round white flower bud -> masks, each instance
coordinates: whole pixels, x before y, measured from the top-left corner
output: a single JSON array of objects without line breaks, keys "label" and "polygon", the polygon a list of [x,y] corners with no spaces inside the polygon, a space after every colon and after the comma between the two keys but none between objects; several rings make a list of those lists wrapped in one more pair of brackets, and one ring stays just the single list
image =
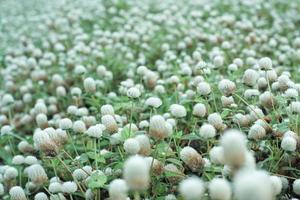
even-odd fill
[{"label": "round white flower bud", "polygon": [[258,72],[252,69],[247,69],[244,73],[243,77],[243,81],[246,85],[250,86],[254,86],[256,84],[259,77],[259,76]]},{"label": "round white flower bud", "polygon": [[102,116],[107,115],[114,115],[114,107],[113,109],[112,105],[107,104],[100,107],[102,108],[99,110],[101,110],[101,114]]},{"label": "round white flower bud", "polygon": [[300,179],[296,179],[293,183],[293,192],[298,195],[300,195]]},{"label": "round white flower bud", "polygon": [[272,93],[268,91],[266,91],[262,94],[261,94],[259,98],[261,105],[265,107],[270,109],[273,108],[273,107],[275,103],[275,101]]},{"label": "round white flower bud", "polygon": [[225,179],[219,178],[214,178],[209,184],[208,188],[211,199],[218,200],[230,200],[231,198],[231,193],[232,195],[230,184]]},{"label": "round white flower bud", "polygon": [[201,155],[193,148],[192,147],[186,146],[180,152],[180,158],[192,171],[196,171],[200,170],[204,163]]},{"label": "round white flower bud", "polygon": [[201,103],[198,103],[194,105],[192,114],[198,117],[203,117],[205,116],[207,112],[206,107],[205,105]]},{"label": "round white flower bud", "polygon": [[266,136],[266,132],[265,128],[258,124],[253,124],[255,125],[252,125],[248,133],[248,137],[252,139],[259,140],[265,137]]},{"label": "round white flower bud", "polygon": [[7,180],[15,179],[18,175],[18,170],[16,168],[12,167],[8,167],[5,171],[4,174],[4,179]]},{"label": "round white flower bud", "polygon": [[150,169],[146,161],[143,157],[136,155],[127,159],[124,164],[123,176],[128,185],[130,189],[135,190],[144,190],[148,188],[150,179],[149,173]]},{"label": "round white flower bud", "polygon": [[140,147],[139,143],[136,139],[132,138],[128,138],[130,139],[125,140],[125,143],[124,141],[123,147],[126,153],[131,154],[136,154],[140,151]]},{"label": "round white flower bud", "polygon": [[146,120],[142,120],[141,122],[140,120],[139,127],[140,129],[144,129],[148,127],[149,127],[149,122]]},{"label": "round white flower bud", "polygon": [[66,92],[67,94],[65,87],[61,86],[59,86],[56,88],[56,92],[57,96],[66,96]]},{"label": "round white flower bud", "polygon": [[83,85],[84,83],[84,88],[86,91],[91,93],[96,91],[96,84],[94,79],[90,77],[89,77],[85,79],[84,80]]},{"label": "round white flower bud", "polygon": [[273,195],[275,196],[280,194],[282,189],[282,182],[280,178],[276,176],[271,176],[270,178],[272,187]]},{"label": "round white flower bud", "polygon": [[24,156],[21,155],[17,155],[13,157],[12,162],[14,165],[22,165],[25,161],[25,160]]},{"label": "round white flower bud", "polygon": [[42,127],[40,128],[47,126],[48,122],[47,116],[43,113],[41,113],[36,116],[36,120],[38,127]]},{"label": "round white flower bud", "polygon": [[59,126],[62,130],[71,129],[73,125],[72,121],[68,118],[64,118],[59,121]]},{"label": "round white flower bud", "polygon": [[206,82],[200,82],[197,86],[197,90],[200,95],[206,96],[210,94],[211,93],[211,89],[210,85]]},{"label": "round white flower bud", "polygon": [[25,163],[25,164],[29,165],[38,164],[38,159],[34,156],[26,156],[24,161]]},{"label": "round white flower bud", "polygon": [[215,146],[210,150],[209,154],[211,162],[215,164],[223,164],[221,165],[225,164],[224,154],[224,150],[223,147],[219,146]]},{"label": "round white flower bud", "polygon": [[272,184],[269,176],[264,171],[260,171],[246,170],[247,171],[242,171],[238,173],[234,179],[234,190],[235,196],[237,200],[243,200],[247,199],[252,200],[272,200],[273,198]]},{"label": "round white flower bud", "polygon": [[151,146],[150,141],[147,135],[138,135],[134,138],[139,142],[140,149],[138,153],[144,155],[149,155],[151,152]]},{"label": "round white flower bud", "polygon": [[24,191],[22,187],[18,186],[13,186],[9,191],[9,193],[11,200],[27,200],[27,198]]},{"label": "round white flower bud", "polygon": [[182,181],[179,186],[179,191],[185,200],[197,200],[201,199],[204,194],[205,189],[203,181],[197,177],[191,177]]},{"label": "round white flower bud", "polygon": [[3,185],[4,184],[0,183],[0,196],[4,195],[5,190]]},{"label": "round white flower bud", "polygon": [[126,182],[122,179],[116,179],[112,181],[109,186],[109,193],[110,199],[122,200],[126,200],[127,198],[128,187]]},{"label": "round white flower bud", "polygon": [[215,56],[213,60],[214,65],[218,68],[223,66],[224,62],[224,57],[222,56]]},{"label": "round white flower bud", "polygon": [[204,124],[200,127],[199,134],[199,135],[205,139],[207,139],[215,137],[216,133],[216,131],[215,127],[209,124]]},{"label": "round white flower bud", "polygon": [[30,180],[34,183],[40,185],[46,182],[47,180],[48,182],[48,177],[44,169],[41,165],[37,164],[34,164],[34,165],[29,166],[26,171]]},{"label": "round white flower bud", "polygon": [[181,105],[177,104],[172,104],[170,107],[170,111],[173,116],[175,117],[182,118],[180,117],[185,117],[187,113],[185,107]]},{"label": "round white flower bud", "polygon": [[295,138],[290,136],[284,136],[282,139],[281,144],[281,148],[286,151],[293,152],[295,151],[297,146],[297,142]]},{"label": "round white flower bud", "polygon": [[298,114],[300,114],[300,101],[295,101],[297,102],[291,102],[289,106],[290,110],[291,110],[291,112]]},{"label": "round white flower bud", "polygon": [[262,57],[264,58],[261,58],[258,62],[260,68],[264,70],[271,70],[272,68],[272,61],[271,59],[267,57]]},{"label": "round white flower bud", "polygon": [[71,194],[76,192],[78,188],[76,183],[71,181],[66,181],[68,182],[64,182],[62,185],[62,191],[65,193]]},{"label": "round white flower bud", "polygon": [[73,126],[73,130],[78,133],[84,133],[86,130],[86,126],[84,122],[80,120],[78,120],[74,122]]},{"label": "round white flower bud", "polygon": [[246,139],[244,135],[240,132],[236,130],[227,130],[221,138],[221,146],[223,147],[224,153],[225,163],[231,166],[235,167],[239,167],[243,165],[246,159],[246,151],[247,153],[246,144]]},{"label": "round white flower bud", "polygon": [[159,139],[163,139],[167,137],[168,136],[168,132],[167,125],[168,124],[162,116],[158,115],[155,115],[151,117],[149,127],[149,134],[153,137]]},{"label": "round white flower bud", "polygon": [[48,200],[48,196],[43,192],[41,192],[37,193],[34,197],[34,200]]},{"label": "round white flower bud", "polygon": [[209,124],[213,125],[215,128],[219,130],[223,128],[223,121],[219,113],[213,113],[208,116],[208,120]]},{"label": "round white flower bud", "polygon": [[132,88],[128,89],[127,94],[128,97],[132,98],[136,98],[140,97],[141,93],[139,89],[136,87],[130,87]]},{"label": "round white flower bud", "polygon": [[57,193],[62,192],[62,184],[58,182],[51,182],[49,185],[48,190],[52,193]]},{"label": "round white flower bud", "polygon": [[227,96],[230,95],[235,92],[236,87],[235,83],[227,79],[224,79],[220,81],[218,85],[219,90],[225,95]]},{"label": "round white flower bud", "polygon": [[86,132],[88,136],[96,138],[101,138],[103,133],[103,132],[106,128],[105,126],[101,124],[99,124],[89,127],[87,131]]},{"label": "round white flower bud", "polygon": [[116,133],[118,130],[118,126],[116,122],[114,117],[110,115],[105,115],[101,117],[101,123],[106,127],[106,131],[108,131],[110,133]]},{"label": "round white flower bud", "polygon": [[152,97],[148,98],[145,102],[145,103],[147,106],[151,106],[155,108],[157,108],[162,105],[162,102],[160,98],[156,97]]}]

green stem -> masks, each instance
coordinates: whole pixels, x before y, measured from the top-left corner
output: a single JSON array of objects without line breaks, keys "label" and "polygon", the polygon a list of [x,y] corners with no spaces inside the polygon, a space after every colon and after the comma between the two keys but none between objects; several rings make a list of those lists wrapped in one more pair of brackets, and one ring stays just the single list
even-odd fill
[{"label": "green stem", "polygon": [[138,191],[134,192],[134,200],[140,200],[140,195]]}]

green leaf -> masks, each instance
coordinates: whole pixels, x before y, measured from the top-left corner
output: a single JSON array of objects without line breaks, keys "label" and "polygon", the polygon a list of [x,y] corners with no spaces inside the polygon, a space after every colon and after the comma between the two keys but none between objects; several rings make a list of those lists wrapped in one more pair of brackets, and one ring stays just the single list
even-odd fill
[{"label": "green leaf", "polygon": [[222,118],[226,118],[232,111],[229,109],[224,109],[221,114],[221,116]]},{"label": "green leaf", "polygon": [[289,126],[288,122],[283,122],[279,124],[278,123],[277,129],[278,131],[283,133],[289,131],[290,130],[288,124]]},{"label": "green leaf", "polygon": [[107,181],[107,177],[100,171],[97,171],[93,173],[88,179],[88,186],[90,189],[94,189],[103,187]]},{"label": "green leaf", "polygon": [[166,160],[176,165],[181,166],[182,166],[182,162],[180,160],[172,158],[169,158]]},{"label": "green leaf", "polygon": [[106,163],[105,159],[101,154],[97,153],[95,155],[95,152],[88,152],[86,153],[90,159],[96,160],[97,158],[97,162],[104,163]]},{"label": "green leaf", "polygon": [[180,139],[182,138],[183,132],[181,131],[177,131],[179,132],[175,132],[172,136],[173,138]]}]

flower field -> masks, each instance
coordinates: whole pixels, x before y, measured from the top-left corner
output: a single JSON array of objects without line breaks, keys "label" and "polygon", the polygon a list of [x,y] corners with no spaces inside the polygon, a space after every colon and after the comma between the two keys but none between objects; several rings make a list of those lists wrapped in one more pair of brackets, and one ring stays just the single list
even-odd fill
[{"label": "flower field", "polygon": [[211,200],[296,200],[300,198],[300,1],[276,0],[272,1],[250,0],[211,1],[207,0],[70,0],[1,0],[0,8],[0,199],[8,200]]}]

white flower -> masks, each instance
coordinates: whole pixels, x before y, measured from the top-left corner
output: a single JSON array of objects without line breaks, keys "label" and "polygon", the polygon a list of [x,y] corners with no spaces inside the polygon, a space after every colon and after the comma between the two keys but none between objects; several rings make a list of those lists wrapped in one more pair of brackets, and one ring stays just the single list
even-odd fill
[{"label": "white flower", "polygon": [[24,188],[22,188],[19,186],[13,186],[9,191],[9,193],[11,200],[27,200],[27,198],[23,189]]},{"label": "white flower", "polygon": [[209,124],[213,125],[216,129],[222,129],[223,127],[223,121],[219,113],[213,113],[208,116],[208,120]]},{"label": "white flower", "polygon": [[197,90],[200,95],[206,96],[210,94],[211,93],[211,89],[210,85],[206,82],[200,82],[197,86]]},{"label": "white flower", "polygon": [[193,148],[189,146],[185,146],[180,152],[180,159],[193,171],[195,171],[200,170],[204,163],[201,155]]},{"label": "white flower", "polygon": [[76,183],[71,181],[66,181],[68,182],[64,182],[62,185],[62,190],[64,193],[68,193],[69,194],[74,193],[76,192],[78,188]]},{"label": "white flower", "polygon": [[280,178],[276,176],[271,176],[270,178],[272,186],[272,190],[274,195],[275,196],[280,194],[282,189],[282,182]]},{"label": "white flower", "polygon": [[170,107],[170,111],[173,116],[175,117],[182,118],[180,117],[185,117],[187,114],[185,107],[181,105],[177,104],[172,104]]},{"label": "white flower", "polygon": [[135,87],[130,87],[132,88],[128,89],[127,94],[128,97],[132,98],[136,98],[140,97],[141,93],[139,89]]},{"label": "white flower", "polygon": [[219,146],[215,146],[210,150],[209,154],[211,162],[215,164],[225,164],[224,151],[223,147]]},{"label": "white flower", "polygon": [[38,164],[38,161],[36,157],[34,156],[26,156],[24,161],[25,163],[25,164],[29,165]]},{"label": "white flower", "polygon": [[112,105],[107,104],[100,107],[102,108],[99,110],[101,110],[101,114],[102,116],[105,115],[114,115],[114,109]]},{"label": "white flower", "polygon": [[300,195],[300,179],[296,179],[293,183],[293,192],[298,195]]},{"label": "white flower", "polygon": [[266,134],[266,132],[264,128],[265,127],[263,127],[259,124],[255,124],[253,125],[252,125],[248,133],[248,137],[252,139],[258,140],[264,138]]},{"label": "white flower", "polygon": [[101,117],[101,123],[106,127],[106,131],[108,131],[110,133],[116,133],[118,129],[118,126],[114,117],[110,115],[105,115]]},{"label": "white flower", "polygon": [[48,200],[48,196],[43,192],[41,192],[37,193],[34,197],[34,200]]},{"label": "white flower", "polygon": [[130,138],[126,140],[125,141],[123,145],[124,149],[127,152],[125,153],[132,154],[137,154],[140,150],[140,146],[139,142],[135,139],[134,138]]},{"label": "white flower", "polygon": [[80,120],[78,120],[74,122],[73,126],[73,130],[78,133],[84,133],[86,130],[86,126],[84,122]]},{"label": "white flower", "polygon": [[256,84],[259,77],[259,76],[258,72],[252,69],[247,69],[244,73],[243,77],[243,81],[246,85],[253,86]]},{"label": "white flower", "polygon": [[198,103],[194,105],[192,114],[198,117],[203,117],[205,116],[207,112],[206,107],[205,105],[201,103]]},{"label": "white flower", "polygon": [[47,175],[44,169],[41,165],[37,164],[36,164],[29,166],[26,171],[30,180],[36,184],[41,184],[45,183],[48,179]]},{"label": "white flower", "polygon": [[112,181],[109,186],[109,193],[110,199],[122,200],[126,200],[127,198],[128,187],[126,182],[122,179],[116,179]]},{"label": "white flower", "polygon": [[43,127],[47,125],[48,121],[47,116],[43,113],[39,113],[36,117],[36,121],[38,126],[41,127]]},{"label": "white flower", "polygon": [[225,95],[227,96],[233,94],[236,88],[236,87],[235,83],[227,79],[224,79],[220,81],[218,85],[219,90]]},{"label": "white flower", "polygon": [[125,161],[124,166],[123,174],[124,178],[128,185],[130,189],[135,190],[144,190],[148,188],[150,179],[149,173],[150,169],[147,163],[143,157],[137,155],[129,158]]},{"label": "white flower", "polygon": [[52,182],[51,184],[50,182],[48,189],[51,193],[55,193],[62,192],[62,187],[61,183],[57,182]]},{"label": "white flower", "polygon": [[15,179],[18,175],[18,170],[16,168],[12,167],[8,167],[5,171],[3,177],[4,175],[4,179],[7,180]]},{"label": "white flower", "polygon": [[14,165],[22,165],[25,161],[25,160],[24,156],[21,155],[17,155],[13,157],[12,162]]},{"label": "white flower", "polygon": [[199,135],[205,139],[211,138],[215,137],[216,133],[216,131],[215,127],[209,124],[204,124],[200,127],[199,134]]},{"label": "white flower", "polygon": [[151,153],[151,146],[149,138],[147,135],[137,135],[135,138],[135,140],[137,140],[139,144],[140,148],[139,152],[138,152],[139,154],[148,155]]},{"label": "white flower", "polygon": [[300,101],[294,101],[296,102],[291,102],[289,106],[290,109],[293,113],[300,114]]},{"label": "white flower", "polygon": [[167,127],[167,124],[165,120],[162,116],[158,115],[155,115],[151,117],[149,125],[149,132],[150,136],[151,136],[158,139],[162,139],[166,138],[169,134]]},{"label": "white flower", "polygon": [[221,138],[221,145],[224,149],[224,153],[225,163],[231,166],[235,167],[239,167],[243,165],[245,161],[247,149],[246,148],[246,139],[244,135],[240,132],[236,130],[229,130],[225,132]]},{"label": "white flower", "polygon": [[62,130],[71,129],[73,125],[72,121],[68,118],[64,118],[59,121],[59,126]]},{"label": "white flower", "polygon": [[281,144],[281,148],[286,151],[293,152],[295,151],[297,146],[297,142],[296,139],[291,136],[284,136],[282,139]]},{"label": "white flower", "polygon": [[209,190],[210,197],[215,200],[230,200],[231,198],[231,193],[232,195],[230,184],[224,179],[218,178],[214,178],[209,184],[208,188]]},{"label": "white flower", "polygon": [[273,198],[272,184],[270,178],[265,171],[261,171],[245,170],[247,171],[242,171],[237,174],[234,179],[234,190],[235,196],[237,200],[272,200]]},{"label": "white flower", "polygon": [[88,136],[96,138],[101,138],[103,133],[103,131],[107,128],[104,125],[100,124],[96,124],[96,125],[89,127],[87,131],[86,132]]},{"label": "white flower", "polygon": [[266,70],[271,70],[272,68],[272,61],[271,59],[267,57],[265,57],[261,58],[258,62],[258,63],[261,69]]},{"label": "white flower", "polygon": [[94,79],[90,77],[89,77],[85,79],[84,80],[83,85],[84,83],[84,89],[88,92],[95,92],[96,90],[96,84]]},{"label": "white flower", "polygon": [[162,105],[162,102],[160,98],[156,97],[152,97],[148,98],[145,102],[145,103],[147,106],[151,106],[155,108],[157,108]]},{"label": "white flower", "polygon": [[182,181],[179,186],[179,191],[185,200],[197,200],[201,199],[204,194],[204,192],[205,190],[203,181],[197,177],[191,177]]}]

